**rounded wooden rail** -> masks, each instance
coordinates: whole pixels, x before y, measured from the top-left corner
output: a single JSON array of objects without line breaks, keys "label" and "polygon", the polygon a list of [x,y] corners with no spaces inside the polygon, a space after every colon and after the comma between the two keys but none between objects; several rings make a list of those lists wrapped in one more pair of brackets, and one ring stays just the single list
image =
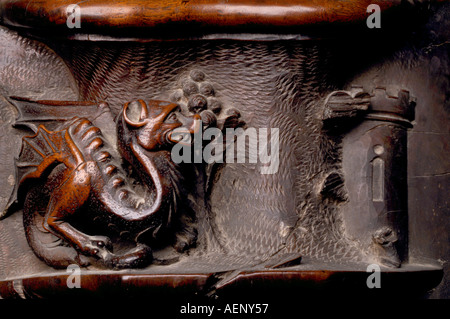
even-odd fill
[{"label": "rounded wooden rail", "polygon": [[64,0],[0,0],[0,22],[6,26],[25,27],[35,29],[46,29],[61,30],[68,29],[67,20],[74,11],[68,8],[71,4],[76,4],[80,19],[80,28],[74,31],[81,33],[113,33],[131,29],[150,30],[157,32],[167,29],[183,32],[191,30],[201,30],[208,33],[212,30],[221,30],[241,32],[245,30],[268,32],[268,30],[278,32],[287,29],[291,30],[299,27],[358,22],[364,21],[368,16],[367,8],[371,4],[380,5],[381,12],[399,6],[402,0],[386,0],[382,1],[366,0],[348,0],[344,1],[328,0],[280,0],[276,1],[262,0],[157,0],[150,1],[136,0],[88,0],[84,1]]}]

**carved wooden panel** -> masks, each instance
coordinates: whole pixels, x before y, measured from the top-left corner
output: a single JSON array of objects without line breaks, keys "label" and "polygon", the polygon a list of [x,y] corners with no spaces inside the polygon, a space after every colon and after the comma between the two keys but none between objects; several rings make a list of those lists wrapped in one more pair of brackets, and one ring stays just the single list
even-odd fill
[{"label": "carved wooden panel", "polygon": [[[275,287],[308,295],[310,284],[331,294],[344,287],[354,294],[373,294],[366,284],[368,265],[378,265],[387,281],[385,295],[420,294],[438,285],[443,271],[436,261],[430,262],[421,250],[424,245],[416,225],[426,217],[412,207],[411,185],[417,185],[408,169],[428,160],[410,152],[419,140],[420,128],[440,111],[442,127],[448,127],[448,107],[431,97],[442,97],[449,91],[444,72],[429,67],[437,64],[448,67],[448,50],[442,45],[423,47],[421,42],[431,42],[429,34],[413,39],[411,24],[393,32],[370,30],[363,26],[367,2],[358,0],[349,10],[335,8],[335,1],[297,1],[303,11],[285,1],[278,5],[289,11],[261,23],[265,8],[252,2],[232,1],[221,21],[208,11],[218,10],[214,2],[189,2],[173,17],[175,25],[187,28],[174,39],[173,28],[156,36],[142,36],[171,13],[138,2],[128,1],[114,3],[104,14],[111,19],[105,24],[90,14],[94,5],[108,6],[101,1],[90,1],[84,6],[86,29],[65,31],[64,6],[56,0],[26,7],[30,15],[45,22],[41,28],[23,13],[25,1],[1,1],[2,15],[0,62],[0,157],[2,161],[0,197],[0,297],[38,297],[73,293],[67,282],[71,269],[81,269],[81,291],[97,293],[100,287],[115,287],[108,293],[120,295],[124,290],[196,294],[209,297],[227,295],[257,287],[262,294]],[[448,6],[436,5],[420,18],[430,20],[421,30],[433,30],[441,37],[448,35],[434,24],[431,17],[448,14]],[[339,23],[351,19],[360,26],[353,35],[322,32],[317,23],[330,23],[348,32],[348,26]],[[116,14],[114,10],[141,6],[142,24]],[[433,152],[445,156],[445,134],[438,140]],[[258,32],[250,34],[241,30],[248,22],[257,25]],[[200,22],[214,27],[208,36],[195,25]],[[388,15],[395,2],[387,0],[382,7]],[[418,286],[411,290],[406,281],[414,279]],[[417,15],[412,5],[399,8]],[[49,28],[59,31],[54,36],[44,35]],[[243,16],[232,12],[248,7]],[[446,160],[437,161],[444,168]],[[176,6],[171,2],[165,10]],[[426,112],[429,103],[432,114]]]}]

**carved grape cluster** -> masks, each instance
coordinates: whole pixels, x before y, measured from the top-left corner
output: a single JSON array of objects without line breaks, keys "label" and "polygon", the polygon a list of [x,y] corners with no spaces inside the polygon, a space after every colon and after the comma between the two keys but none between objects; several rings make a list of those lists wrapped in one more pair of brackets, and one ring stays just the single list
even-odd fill
[{"label": "carved grape cluster", "polygon": [[176,90],[171,97],[172,101],[185,106],[191,113],[200,113],[205,110],[209,110],[218,116],[222,109],[222,104],[215,96],[215,90],[212,84],[205,80],[205,75],[202,71],[196,70],[192,70],[187,78],[183,79],[181,83],[181,88]]},{"label": "carved grape cluster", "polygon": [[240,112],[234,108],[225,108],[222,102],[216,97],[217,93],[213,85],[207,80],[204,72],[195,69],[190,71],[188,75],[180,80],[179,87],[174,90],[170,97],[170,101],[177,103],[186,111],[188,111],[193,114],[200,114],[203,122],[207,126],[216,126],[222,129],[225,126],[230,127],[241,126],[243,122],[240,119]]}]

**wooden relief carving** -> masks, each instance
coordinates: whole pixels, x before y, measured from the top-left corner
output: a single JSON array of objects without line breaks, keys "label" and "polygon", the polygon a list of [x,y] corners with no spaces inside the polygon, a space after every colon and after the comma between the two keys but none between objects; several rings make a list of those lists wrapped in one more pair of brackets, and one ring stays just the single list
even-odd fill
[{"label": "wooden relief carving", "polygon": [[[406,130],[413,125],[415,100],[405,91],[400,91],[397,96],[389,96],[384,88],[376,88],[372,95],[355,88],[353,92],[334,92],[329,95],[326,102],[324,121],[332,123],[326,123],[330,134],[344,134],[349,143],[343,149],[343,171],[353,171],[352,175],[346,173],[346,185],[350,198],[354,198],[343,211],[344,218],[347,219],[347,230],[354,235],[365,237],[362,241],[376,257],[379,263],[392,267],[400,267],[402,260],[405,260],[407,249],[407,198],[406,169],[407,165],[406,154]],[[367,211],[364,217],[358,216],[360,210],[364,206]],[[357,220],[361,218],[367,218],[362,222]],[[354,128],[348,133],[349,126]],[[361,194],[361,189],[368,191]],[[365,226],[372,225],[370,230]]]},{"label": "wooden relief carving", "polygon": [[[68,293],[66,269],[81,267],[82,288],[95,294],[99,286],[110,288],[112,295],[129,291],[172,291],[212,297],[253,290],[262,295],[273,288],[287,296],[309,295],[310,291],[335,293],[346,283],[354,294],[365,291],[368,265],[380,267],[392,295],[404,292],[404,275],[420,282],[414,291],[421,293],[437,285],[442,276],[442,268],[417,261],[413,258],[418,236],[412,234],[419,218],[411,215],[410,160],[418,157],[410,153],[426,117],[423,106],[431,101],[435,111],[443,108],[413,77],[418,57],[409,57],[407,48],[396,55],[387,49],[366,50],[381,40],[367,36],[333,38],[319,37],[321,23],[342,23],[350,19],[358,25],[367,14],[365,1],[351,1],[353,8],[337,16],[335,1],[284,1],[266,8],[253,1],[231,1],[228,7],[206,1],[186,3],[173,23],[187,29],[175,34],[165,25],[164,14],[155,2],[123,1],[123,8],[143,8],[135,13],[143,23],[114,15],[114,10],[103,12],[107,23],[89,15],[83,22],[86,29],[67,31],[58,1],[41,1],[42,9],[22,1],[0,1],[0,41],[6,45],[0,48],[0,177],[5,183],[0,189],[0,297],[35,297]],[[59,30],[55,36],[45,36],[32,19],[27,19],[25,12]],[[115,7],[100,0],[79,4],[86,14],[96,5]],[[266,13],[268,8],[290,12],[284,21]],[[209,36],[196,29],[202,22],[215,27]],[[219,9],[228,22],[200,12]],[[243,32],[246,22],[263,28],[256,33]],[[388,11],[397,5],[394,1],[384,1],[380,8]],[[446,86],[444,82],[428,85],[428,90]],[[144,35],[162,23],[163,31]],[[248,7],[242,15],[232,11]],[[266,32],[268,26],[274,27],[274,34]],[[396,62],[385,63],[379,55]],[[397,66],[398,55],[406,60]],[[178,7],[173,2],[164,9]]]},{"label": "wooden relief carving", "polygon": [[[38,257],[52,267],[65,268],[72,264],[89,265],[92,260],[105,267],[118,269],[123,268],[143,268],[152,262],[152,247],[164,238],[181,252],[195,245],[197,234],[193,225],[195,217],[186,212],[180,217],[180,207],[186,195],[183,185],[183,167],[172,161],[170,153],[172,145],[185,140],[183,134],[194,134],[200,130],[209,128],[218,123],[214,112],[203,110],[207,105],[206,99],[198,94],[189,100],[188,107],[193,115],[184,115],[179,104],[153,100],[147,102],[140,100],[126,103],[116,120],[116,136],[103,136],[101,127],[107,132],[114,132],[113,116],[107,104],[90,105],[92,112],[91,117],[99,126],[94,125],[88,118],[75,117],[56,126],[54,130],[49,130],[43,125],[39,125],[34,135],[23,137],[21,151],[16,161],[18,189],[13,193],[10,204],[17,202],[23,205],[25,231],[29,244]],[[57,121],[64,117],[64,105],[74,103],[59,101],[32,101],[16,99],[13,103],[17,105],[21,116],[17,124],[35,126],[27,121],[26,111],[42,109],[39,116]],[[113,233],[118,237],[119,253],[113,253],[113,241],[107,235],[89,235],[78,227],[89,229],[95,233],[97,225],[100,233]],[[221,126],[231,128],[230,122],[231,116],[227,116]],[[123,167],[125,163],[133,167],[133,177]],[[172,240],[166,232],[176,232]],[[123,241],[132,241],[131,245],[121,245]],[[76,103],[68,108],[84,106]],[[214,111],[218,114],[222,111],[216,107]],[[108,139],[117,143],[117,148]]]}]

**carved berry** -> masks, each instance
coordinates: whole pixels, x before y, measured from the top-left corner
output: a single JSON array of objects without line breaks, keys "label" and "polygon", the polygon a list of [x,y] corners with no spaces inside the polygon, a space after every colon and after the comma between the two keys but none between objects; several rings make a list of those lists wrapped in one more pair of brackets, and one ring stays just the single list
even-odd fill
[{"label": "carved berry", "polygon": [[205,109],[206,109],[208,102],[207,104],[207,99],[203,96],[199,94],[193,96],[189,99],[188,106],[189,111],[193,112],[194,113],[198,113]]},{"label": "carved berry", "polygon": [[182,91],[183,90],[185,96],[188,97],[195,94],[199,92],[199,90],[198,85],[194,82],[188,80],[183,83]]},{"label": "carved berry", "polygon": [[197,70],[193,70],[190,72],[190,76],[194,81],[199,82],[204,81],[205,77],[205,74],[201,71]]},{"label": "carved berry", "polygon": [[209,83],[205,83],[200,86],[200,93],[205,96],[214,96],[215,92],[213,86]]}]

